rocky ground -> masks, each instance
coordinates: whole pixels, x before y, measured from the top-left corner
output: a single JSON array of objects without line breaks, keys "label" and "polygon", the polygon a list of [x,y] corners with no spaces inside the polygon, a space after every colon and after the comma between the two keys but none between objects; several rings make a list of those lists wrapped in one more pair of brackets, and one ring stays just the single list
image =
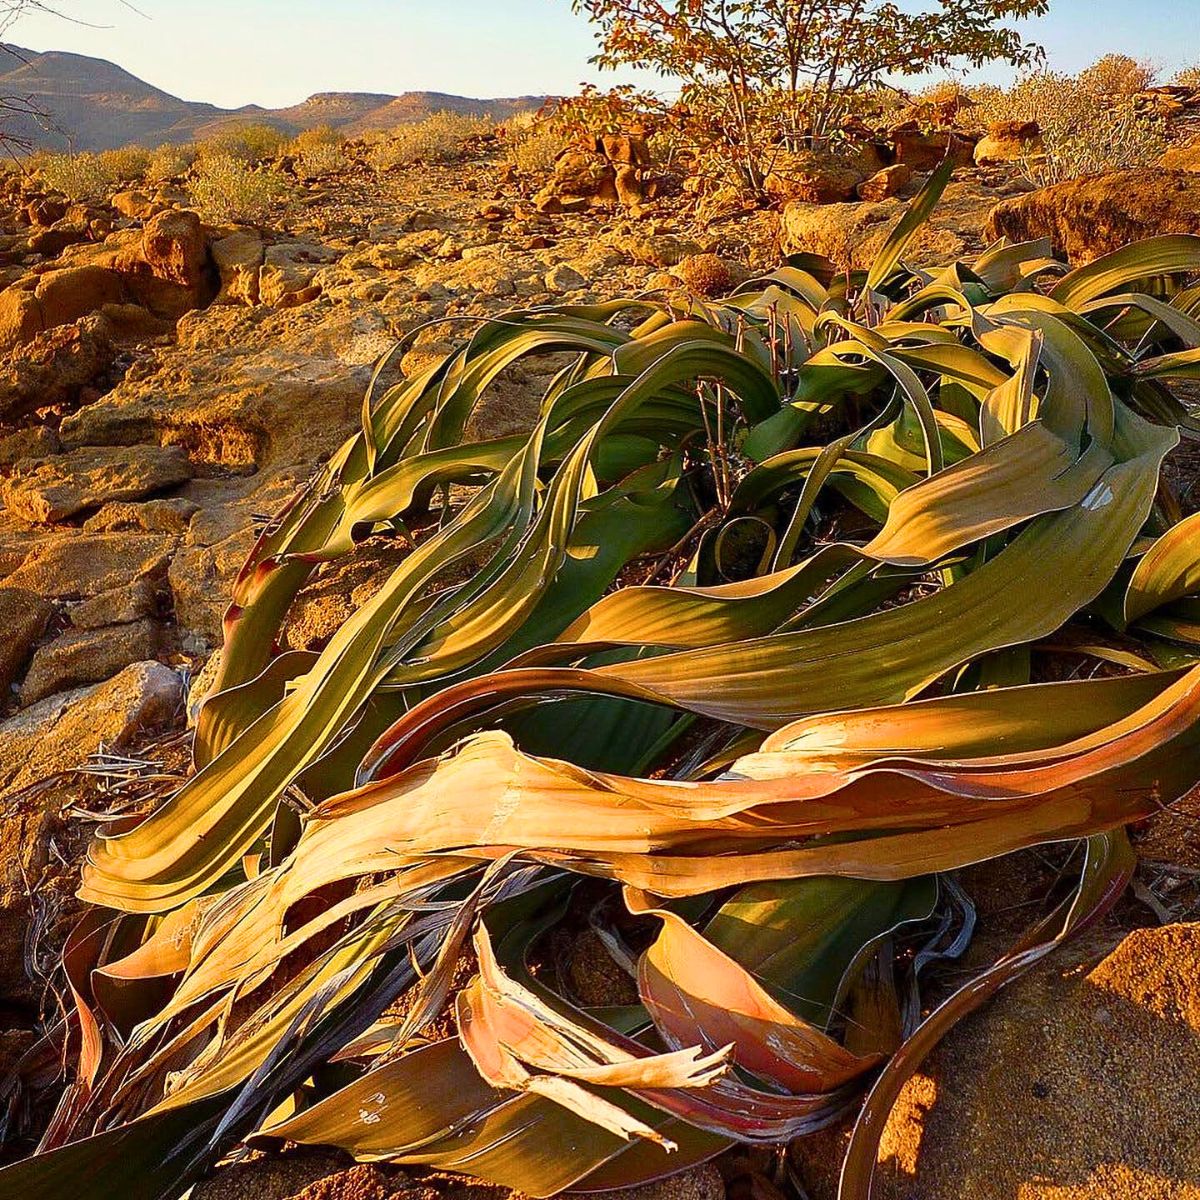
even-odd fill
[{"label": "rocky ground", "polygon": [[[132,802],[159,775],[186,770],[185,697],[219,641],[226,596],[259,526],[353,430],[375,362],[405,334],[415,339],[385,370],[381,385],[422,370],[479,320],[512,308],[686,288],[713,295],[777,263],[781,252],[811,250],[859,267],[883,239],[929,167],[928,153],[959,149],[911,144],[845,178],[818,161],[796,161],[775,180],[777,210],[748,210],[731,196],[696,197],[678,186],[642,186],[648,173],[618,148],[598,147],[603,185],[586,196],[562,162],[549,190],[517,179],[496,150],[482,143],[464,163],[377,172],[356,158],[334,176],[300,184],[297,200],[266,229],[205,225],[179,188],[128,189],[103,204],[73,205],[12,176],[0,201],[0,814],[0,1076],[56,1002],[45,971],[70,910],[75,864],[97,811]],[[1164,1062],[1187,1081],[1200,1061],[1200,940],[1190,925],[1121,936],[1135,925],[1193,917],[1199,864],[1186,825],[1153,831],[1137,899],[1079,956],[1020,985],[952,1041],[906,1095],[888,1140],[887,1194],[896,1200],[1200,1196],[1191,1092],[1155,1083]],[[1085,258],[1148,232],[1200,231],[1200,176],[1195,155],[1138,175],[1135,204],[1121,176],[1034,194],[1010,166],[973,166],[971,148],[919,251],[930,265],[976,252],[994,235],[1054,237],[1060,249]],[[196,1197],[380,1197],[404,1189],[483,1200],[485,1188],[344,1165],[326,1155],[296,1155],[226,1170]],[[711,1200],[749,1190],[762,1197],[788,1187],[828,1196],[833,1148],[816,1146],[786,1162],[751,1154],[660,1187],[661,1200]],[[293,647],[318,647],[389,566],[389,548],[369,546],[352,565],[334,567],[307,589],[287,637]],[[489,433],[526,425],[537,398],[528,378],[513,374],[487,412]],[[1155,1042],[1154,1058],[1129,1056],[1124,1030],[1132,1023]]]}]

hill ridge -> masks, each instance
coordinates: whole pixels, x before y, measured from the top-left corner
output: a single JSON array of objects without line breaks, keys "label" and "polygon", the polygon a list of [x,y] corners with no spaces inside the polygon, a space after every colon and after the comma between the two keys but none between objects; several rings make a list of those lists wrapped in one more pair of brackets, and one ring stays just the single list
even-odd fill
[{"label": "hill ridge", "polygon": [[22,112],[4,114],[3,132],[38,147],[57,149],[101,150],[130,145],[156,146],[165,142],[183,142],[210,135],[225,125],[252,120],[268,122],[290,135],[318,124],[330,124],[350,135],[412,122],[441,109],[472,115],[490,115],[500,119],[544,103],[545,96],[476,98],[426,90],[413,90],[395,94],[369,91],[318,91],[294,105],[274,109],[252,104],[230,109],[201,101],[188,101],[147,82],[110,60],[60,50],[34,51],[4,42],[0,59],[0,96],[20,97],[44,115],[41,119]]}]

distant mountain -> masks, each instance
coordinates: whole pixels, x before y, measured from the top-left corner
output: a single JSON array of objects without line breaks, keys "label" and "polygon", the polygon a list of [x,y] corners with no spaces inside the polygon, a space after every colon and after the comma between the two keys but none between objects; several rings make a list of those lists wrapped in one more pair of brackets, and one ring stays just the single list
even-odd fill
[{"label": "distant mountain", "polygon": [[0,112],[0,127],[6,133],[27,139],[34,145],[59,149],[100,150],[134,144],[152,147],[167,142],[183,142],[213,134],[223,126],[254,121],[270,123],[289,135],[326,123],[351,134],[414,122],[439,110],[501,118],[542,105],[545,97],[535,96],[489,99],[476,99],[430,92],[409,92],[402,94],[321,92],[289,108],[269,109],[252,104],[235,110],[181,99],[150,85],[110,61],[64,52],[36,52],[5,44],[0,55],[0,97],[13,97],[44,115],[40,119],[22,112]]}]

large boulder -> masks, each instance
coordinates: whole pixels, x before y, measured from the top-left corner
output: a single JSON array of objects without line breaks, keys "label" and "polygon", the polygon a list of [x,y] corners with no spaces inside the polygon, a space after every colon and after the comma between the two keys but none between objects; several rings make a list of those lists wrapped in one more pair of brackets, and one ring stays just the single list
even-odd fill
[{"label": "large boulder", "polygon": [[28,252],[53,259],[69,247],[92,240],[92,233],[89,225],[70,219],[64,219],[47,228],[35,230],[28,239]]},{"label": "large boulder", "polygon": [[1200,138],[1183,144],[1170,147],[1162,156],[1159,162],[1160,166],[1166,169],[1195,172],[1200,172]]},{"label": "large boulder", "polygon": [[18,346],[31,340],[45,329],[44,317],[34,291],[36,280],[33,276],[0,290],[0,354],[9,352]]},{"label": "large boulder", "polygon": [[11,686],[19,678],[31,656],[35,645],[45,632],[53,611],[52,606],[40,596],[23,589],[0,586],[0,628],[5,632],[0,641],[0,712],[6,707]]},{"label": "large boulder", "polygon": [[868,202],[878,202],[896,196],[911,182],[913,175],[912,169],[903,163],[896,163],[881,169],[859,184],[856,190],[857,199]]},{"label": "large boulder", "polygon": [[54,694],[86,684],[102,682],[114,676],[129,664],[155,659],[164,647],[164,631],[157,622],[147,617],[100,627],[67,630],[38,649],[30,662],[20,692],[21,705],[27,706]]},{"label": "large boulder", "polygon": [[791,152],[781,150],[775,156],[772,166],[763,183],[764,191],[777,203],[796,201],[819,204],[847,201],[854,198],[856,189],[865,177],[863,170],[851,159],[824,151],[810,150]]},{"label": "large boulder", "polygon": [[38,991],[25,973],[27,939],[37,920],[30,896],[41,893],[40,880],[51,859],[51,839],[59,822],[57,814],[34,784],[77,767],[100,748],[119,753],[142,734],[175,721],[182,705],[184,692],[181,675],[158,662],[143,662],[128,667],[105,683],[51,696],[0,723],[0,862],[0,995],[7,1003],[36,1003]]},{"label": "large boulder", "polygon": [[895,160],[908,166],[915,172],[928,172],[934,170],[948,158],[957,168],[971,166],[974,162],[975,138],[960,131],[952,129],[926,129],[914,120],[895,125],[888,133]]},{"label": "large boulder", "polygon": [[209,252],[207,237],[198,215],[191,211],[168,209],[146,221],[140,236],[117,235],[109,239],[107,254],[132,298],[156,316],[176,321],[186,312],[207,306],[217,295],[218,277]]},{"label": "large boulder", "polygon": [[321,451],[334,449],[355,426],[373,363],[392,343],[384,317],[346,305],[311,304],[279,311],[264,307],[217,306],[188,315],[179,325],[177,344],[158,351],[99,400],[64,419],[59,433],[67,446],[167,443],[186,446],[194,462],[248,472],[272,463],[304,464],[306,474]]},{"label": "large boulder", "polygon": [[1012,121],[997,122],[990,125],[986,134],[974,147],[974,162],[980,166],[991,166],[1021,160],[1041,154],[1043,150],[1043,142],[1039,124],[1035,121]]},{"label": "large boulder", "polygon": [[47,272],[38,277],[35,293],[42,315],[43,329],[70,323],[96,311],[105,305],[118,302],[124,297],[122,278],[116,271],[97,265],[80,265]]},{"label": "large boulder", "polygon": [[651,158],[644,131],[634,131],[605,135],[565,147],[556,160],[551,178],[534,199],[538,209],[544,212],[577,211],[596,205],[620,204],[627,208],[636,209],[655,192],[657,184],[651,177]]},{"label": "large boulder", "polygon": [[556,160],[551,178],[536,196],[536,203],[540,211],[572,211],[586,208],[593,204],[612,204],[618,200],[615,166],[602,154],[593,148],[572,147],[565,150]]},{"label": "large boulder", "polygon": [[57,326],[38,333],[14,349],[0,364],[0,420],[13,421],[39,409],[74,407],[86,389],[93,386],[108,373],[117,355],[109,319],[99,314],[93,314],[73,324]]},{"label": "large boulder", "polygon": [[24,277],[0,293],[0,353],[7,353],[32,340],[39,334],[54,327],[72,323],[106,305],[118,302],[124,297],[121,277],[113,269],[93,264],[66,267]]},{"label": "large boulder", "polygon": [[326,247],[307,242],[288,242],[267,247],[263,253],[263,260],[258,272],[258,297],[261,303],[277,307],[290,307],[316,299],[322,291],[322,285],[313,281],[321,266],[336,261],[338,253]]},{"label": "large boulder", "polygon": [[200,289],[210,282],[211,266],[208,244],[200,217],[194,212],[183,210],[166,210],[150,218],[144,225],[142,237],[142,253],[153,274],[159,278],[192,289]]},{"label": "large boulder", "polygon": [[1133,1200],[1174,1200],[1195,1193],[1200,1174],[1200,1144],[1195,1081],[1200,1070],[1200,923],[1134,931],[1105,956],[1093,943],[1018,984],[956,1030],[926,1070],[907,1087],[884,1134],[880,1200],[1020,1198],[1024,1200]]},{"label": "large boulder", "polygon": [[52,599],[88,598],[143,579],[157,580],[165,578],[176,540],[168,535],[116,533],[65,533],[54,536],[38,530],[37,537],[16,551],[21,555],[19,563],[7,576],[3,586],[22,588]]},{"label": "large boulder", "polygon": [[217,298],[218,303],[246,304],[253,305],[259,303],[259,270],[265,259],[265,247],[262,237],[254,230],[238,229],[212,243],[211,252],[220,279],[220,288]]},{"label": "large boulder", "polygon": [[146,220],[162,210],[162,206],[156,204],[154,198],[145,192],[137,189],[131,189],[116,193],[110,199],[111,206],[122,215],[133,219]]},{"label": "large boulder", "polygon": [[158,318],[174,322],[187,311],[208,305],[217,293],[218,276],[209,253],[207,236],[198,216],[192,212],[168,209],[148,219],[143,230],[121,230],[100,241],[90,240],[90,227],[77,245],[38,248],[44,254],[64,252],[53,269],[37,271],[18,279],[0,294],[0,353],[9,351],[47,329],[73,322],[88,314],[121,307],[133,302]]},{"label": "large boulder", "polygon": [[[784,253],[812,252],[830,257],[839,268],[866,269],[871,265],[885,241],[907,210],[907,204],[893,198],[874,203],[847,203],[824,205],[793,203],[786,207],[780,220],[780,242]],[[982,230],[996,195],[974,180],[950,183],[940,204],[920,231],[905,258],[916,266],[937,266],[982,249]]]},{"label": "large boulder", "polygon": [[32,227],[49,228],[65,217],[69,207],[69,202],[65,197],[58,195],[36,195],[30,198],[23,211],[26,220]]},{"label": "large boulder", "polygon": [[1200,234],[1200,174],[1147,167],[1061,183],[1000,202],[991,213],[988,223],[989,237],[1023,241],[1049,236],[1056,251],[1074,263],[1085,263],[1137,240],[1168,233]]}]

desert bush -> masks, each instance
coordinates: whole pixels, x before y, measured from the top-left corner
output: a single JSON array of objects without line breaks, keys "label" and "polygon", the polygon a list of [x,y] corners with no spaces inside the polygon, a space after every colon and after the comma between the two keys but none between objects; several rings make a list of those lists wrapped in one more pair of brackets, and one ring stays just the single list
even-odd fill
[{"label": "desert bush", "polygon": [[1117,97],[1128,97],[1144,91],[1154,84],[1158,69],[1153,64],[1135,59],[1125,54],[1112,53],[1102,57],[1079,74],[1079,83],[1085,88],[1104,96]]},{"label": "desert bush", "polygon": [[520,174],[536,178],[549,175],[564,144],[563,137],[547,122],[532,122],[517,126],[511,121],[506,124],[507,139],[506,158]]},{"label": "desert bush", "polygon": [[188,172],[197,159],[197,148],[191,143],[176,144],[166,143],[156,148],[152,153],[146,169],[146,177],[149,182],[161,183],[182,177]]},{"label": "desert bush", "polygon": [[975,102],[970,89],[959,80],[949,79],[931,84],[917,92],[908,108],[927,111],[932,125],[940,127],[956,124],[962,119],[970,121]]},{"label": "desert bush", "polygon": [[[936,1040],[995,991],[1109,911],[1133,875],[1134,855],[1122,826],[1169,807],[1200,779],[1200,515],[1183,518],[1166,461],[1192,417],[1167,386],[1200,363],[1200,325],[1190,313],[1200,257],[1195,239],[1155,239],[1066,274],[1044,244],[1000,245],[931,279],[901,265],[950,170],[940,170],[861,276],[811,254],[720,302],[680,310],[630,299],[588,309],[535,309],[481,322],[440,364],[367,400],[360,429],[265,529],[234,584],[219,671],[194,729],[195,772],[175,791],[93,842],[79,895],[94,907],[69,947],[78,1010],[61,1035],[87,1085],[67,1090],[53,1125],[58,1150],[0,1170],[0,1195],[73,1197],[81,1177],[97,1195],[176,1196],[237,1141],[309,1143],[473,1173],[535,1198],[644,1184],[737,1142],[781,1146],[844,1117],[853,1091],[872,1088],[848,1147],[842,1200],[869,1197],[888,1109]],[[929,990],[919,968],[961,958],[975,922],[958,868],[1037,846],[1060,883],[1012,954],[984,945]],[[282,651],[291,607],[314,573],[385,536],[407,552],[319,652]],[[533,431],[464,445],[463,430],[511,366],[550,381]],[[589,928],[620,985],[599,1002],[554,967]]]},{"label": "desert bush", "polygon": [[198,143],[197,147],[199,158],[232,158],[255,164],[275,156],[281,151],[287,140],[284,134],[274,127],[264,122],[226,127],[218,130]]},{"label": "desert bush", "polygon": [[1101,74],[1085,78],[1045,70],[1024,76],[1008,89],[981,89],[975,93],[975,113],[981,123],[1006,120],[1037,121],[1042,132],[1044,153],[1025,161],[1025,171],[1034,184],[1043,185],[1083,176],[1149,165],[1160,157],[1168,144],[1160,120],[1137,109],[1131,95],[1122,96],[1098,91]]},{"label": "desert bush", "polygon": [[1172,83],[1178,86],[1196,89],[1200,89],[1200,64],[1183,67],[1172,78]]},{"label": "desert bush", "polygon": [[143,179],[151,160],[151,152],[143,147],[132,146],[105,151],[97,156],[114,181],[127,182],[139,181]]},{"label": "desert bush", "polygon": [[202,213],[211,220],[225,222],[263,223],[275,208],[288,200],[291,189],[286,179],[275,173],[255,168],[242,158],[218,155],[201,157],[190,187],[193,200]]},{"label": "desert bush", "polygon": [[291,142],[289,149],[295,157],[301,174],[309,179],[333,173],[346,165],[344,138],[328,124],[303,131]]},{"label": "desert bush", "polygon": [[301,174],[306,178],[315,178],[333,173],[345,167],[347,161],[344,146],[340,143],[320,143],[308,147],[297,155],[297,163]]},{"label": "desert bush", "polygon": [[48,187],[62,193],[73,200],[92,200],[104,198],[111,192],[115,179],[111,168],[100,155],[85,152],[77,154],[47,154],[33,160],[34,168]]},{"label": "desert bush", "polygon": [[466,143],[472,138],[490,131],[495,126],[490,118],[441,111],[417,122],[401,125],[390,131],[370,150],[370,161],[377,171],[387,170],[393,167],[425,163],[433,164],[454,162],[462,157]]}]

